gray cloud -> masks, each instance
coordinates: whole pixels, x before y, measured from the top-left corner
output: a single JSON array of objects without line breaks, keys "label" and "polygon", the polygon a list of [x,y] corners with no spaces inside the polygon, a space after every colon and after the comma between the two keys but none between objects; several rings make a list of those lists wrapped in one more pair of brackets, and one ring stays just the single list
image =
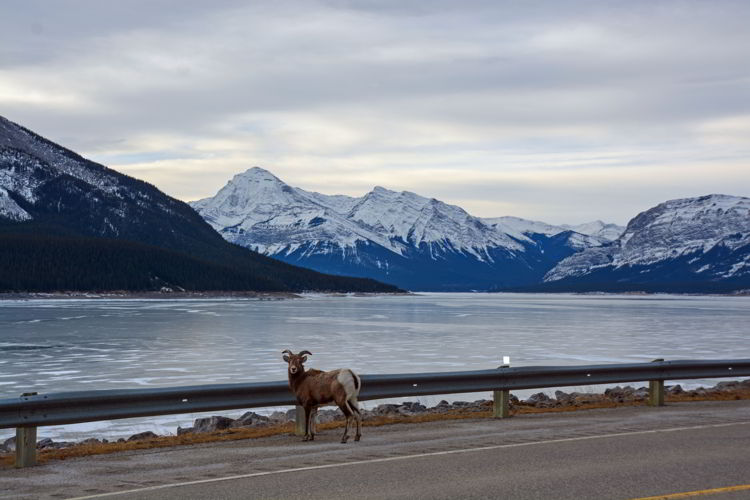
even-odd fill
[{"label": "gray cloud", "polygon": [[[699,193],[706,187],[735,194],[750,194],[750,151],[750,36],[746,28],[750,5],[745,2],[496,2],[297,1],[287,2],[83,1],[46,2],[10,0],[0,32],[0,113],[126,173],[143,176],[170,194],[188,199],[210,195],[236,170],[259,164],[283,175],[289,183],[326,192],[363,189],[379,183],[471,204],[485,216],[511,214],[552,220],[554,214],[568,214],[572,223],[606,216],[621,223],[633,215],[633,204]],[[619,195],[605,197],[597,210],[580,199],[598,200],[607,187],[608,171]],[[667,175],[682,164],[691,169],[690,183],[676,182]],[[622,169],[652,174],[638,182],[622,184]],[[565,173],[568,183],[549,189],[545,172]],[[449,190],[420,175],[451,175]],[[524,173],[510,194],[505,179]],[[715,168],[727,172],[724,183],[713,174]],[[592,169],[597,171],[596,185],[586,180]]]}]

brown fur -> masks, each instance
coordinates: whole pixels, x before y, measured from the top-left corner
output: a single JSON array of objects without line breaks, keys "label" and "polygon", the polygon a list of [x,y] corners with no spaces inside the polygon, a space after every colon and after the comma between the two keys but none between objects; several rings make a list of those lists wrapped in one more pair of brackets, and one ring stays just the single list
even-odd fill
[{"label": "brown fur", "polygon": [[[305,370],[303,364],[307,359],[303,351],[297,355],[293,354],[289,351],[284,351],[290,354],[284,356],[284,360],[288,362],[289,367],[288,371],[289,385],[296,396],[299,404],[305,411],[305,435],[304,440],[314,440],[314,421],[318,406],[333,403],[339,407],[346,417],[346,423],[342,443],[347,442],[349,426],[352,418],[356,421],[356,428],[355,441],[359,441],[361,436],[361,417],[355,396],[359,391],[359,379],[353,371],[346,369],[339,369],[325,372],[320,370],[312,369]],[[353,379],[356,391],[355,395],[347,394],[346,389],[338,379],[339,375],[345,371],[349,372]]]}]

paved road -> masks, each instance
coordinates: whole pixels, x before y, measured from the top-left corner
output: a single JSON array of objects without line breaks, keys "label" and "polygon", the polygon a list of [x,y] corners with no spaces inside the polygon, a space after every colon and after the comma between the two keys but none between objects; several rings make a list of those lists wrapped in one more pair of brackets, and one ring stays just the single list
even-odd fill
[{"label": "paved road", "polygon": [[[59,462],[31,469],[0,471],[0,498],[66,498],[88,496],[117,499],[256,498],[391,498],[624,499],[691,491],[750,485],[750,401],[675,404],[662,408],[629,408],[557,414],[519,416],[508,420],[476,420],[366,428],[362,443],[338,444],[338,431],[328,431],[313,443],[303,443],[287,435],[257,440],[135,452]],[[750,498],[750,489],[720,492],[709,498]]]}]

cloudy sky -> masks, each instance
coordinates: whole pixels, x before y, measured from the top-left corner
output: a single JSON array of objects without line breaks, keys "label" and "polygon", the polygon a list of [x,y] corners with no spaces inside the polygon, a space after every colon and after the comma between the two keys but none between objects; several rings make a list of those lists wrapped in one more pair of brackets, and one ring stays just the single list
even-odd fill
[{"label": "cloudy sky", "polygon": [[154,184],[172,196],[189,201],[213,195],[232,175],[259,164],[292,185],[329,194],[362,195],[376,185],[415,192],[459,205],[478,216],[513,215],[556,223],[577,223],[597,219],[621,223],[662,200],[716,193],[750,195],[750,2],[743,1],[412,1],[196,1],[4,0],[0,19],[0,114],[90,158]]}]

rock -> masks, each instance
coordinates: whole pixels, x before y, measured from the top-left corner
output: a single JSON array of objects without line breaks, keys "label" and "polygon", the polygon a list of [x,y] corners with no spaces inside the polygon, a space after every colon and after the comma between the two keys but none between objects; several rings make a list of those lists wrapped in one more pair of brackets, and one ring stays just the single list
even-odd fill
[{"label": "rock", "polygon": [[48,447],[51,448],[58,449],[67,448],[73,446],[74,446],[78,443],[73,442],[69,442],[63,441],[61,442],[54,442]]},{"label": "rock", "polygon": [[625,397],[625,392],[623,388],[619,386],[613,388],[609,388],[605,389],[604,395],[610,399],[623,401]]},{"label": "rock", "polygon": [[451,406],[449,402],[445,400],[441,400],[436,406],[436,408],[441,407],[449,407]]},{"label": "rock", "polygon": [[232,421],[231,427],[257,427],[269,425],[271,424],[269,417],[264,416],[251,411],[248,411],[241,416],[236,420]]},{"label": "rock", "polygon": [[427,411],[427,408],[419,402],[403,402],[400,408],[410,413],[422,413]]},{"label": "rock", "polygon": [[370,420],[376,417],[376,415],[370,410],[360,409],[363,421],[364,420]]},{"label": "rock", "polygon": [[178,426],[177,431],[177,435],[179,436],[185,434],[194,433],[194,427],[183,428]]},{"label": "rock", "polygon": [[682,394],[685,392],[683,388],[679,384],[677,385],[665,387],[665,391],[669,394],[678,395],[678,394]]},{"label": "rock", "polygon": [[399,405],[393,404],[381,404],[373,409],[373,413],[377,415],[392,415],[399,414]]},{"label": "rock", "polygon": [[344,416],[342,412],[337,408],[335,409],[319,409],[317,413],[317,423],[321,424],[326,423],[332,422],[336,420],[343,420]]},{"label": "rock", "polygon": [[41,449],[53,447],[54,443],[54,441],[50,438],[45,438],[43,439],[38,441],[36,445],[37,449]]},{"label": "rock", "polygon": [[715,385],[713,389],[717,391],[724,392],[731,392],[740,389],[740,382],[736,381],[726,381],[724,382],[720,382]]},{"label": "rock", "polygon": [[296,410],[291,410],[291,412],[274,411],[269,417],[269,421],[273,423],[286,423],[295,420],[296,416]]},{"label": "rock", "polygon": [[[144,432],[132,435],[127,439],[127,442],[137,441],[141,440],[157,438],[159,437],[158,435],[151,431],[147,431],[145,432]],[[117,442],[121,442],[119,438]]]},{"label": "rock", "polygon": [[640,401],[648,399],[650,391],[647,387],[641,387],[634,391],[633,396],[633,397],[636,401]]},{"label": "rock", "polygon": [[[613,388],[606,389],[604,395],[606,398],[614,400],[618,402],[631,401],[647,397],[648,393],[648,388],[642,388],[637,391],[631,386],[620,387],[619,385]],[[645,396],[641,397],[643,395],[636,392],[644,390],[646,391]]]},{"label": "rock", "polygon": [[570,394],[564,392],[556,389],[555,394],[555,399],[562,404],[567,404],[570,402],[571,398]]},{"label": "rock", "polygon": [[89,438],[79,442],[79,444],[86,445],[93,445],[105,443],[108,441],[105,439],[101,440],[96,438]]},{"label": "rock", "polygon": [[548,403],[553,400],[546,394],[542,392],[534,394],[525,400],[526,403],[535,405],[540,402]]},{"label": "rock", "polygon": [[234,421],[233,419],[221,416],[213,416],[194,420],[194,432],[213,432],[226,429],[230,427]]},{"label": "rock", "polygon": [[602,394],[586,393],[581,393],[575,392],[571,393],[573,404],[577,405],[592,404],[601,402],[601,401],[609,399],[608,397]]},{"label": "rock", "polygon": [[16,441],[16,437],[14,436],[10,438],[9,438],[4,441],[2,445],[6,450],[10,452],[15,451],[16,445],[15,446]]},{"label": "rock", "polygon": [[471,403],[463,409],[464,411],[473,412],[479,412],[486,411],[494,405],[492,401],[481,399],[483,400],[477,400]]}]

